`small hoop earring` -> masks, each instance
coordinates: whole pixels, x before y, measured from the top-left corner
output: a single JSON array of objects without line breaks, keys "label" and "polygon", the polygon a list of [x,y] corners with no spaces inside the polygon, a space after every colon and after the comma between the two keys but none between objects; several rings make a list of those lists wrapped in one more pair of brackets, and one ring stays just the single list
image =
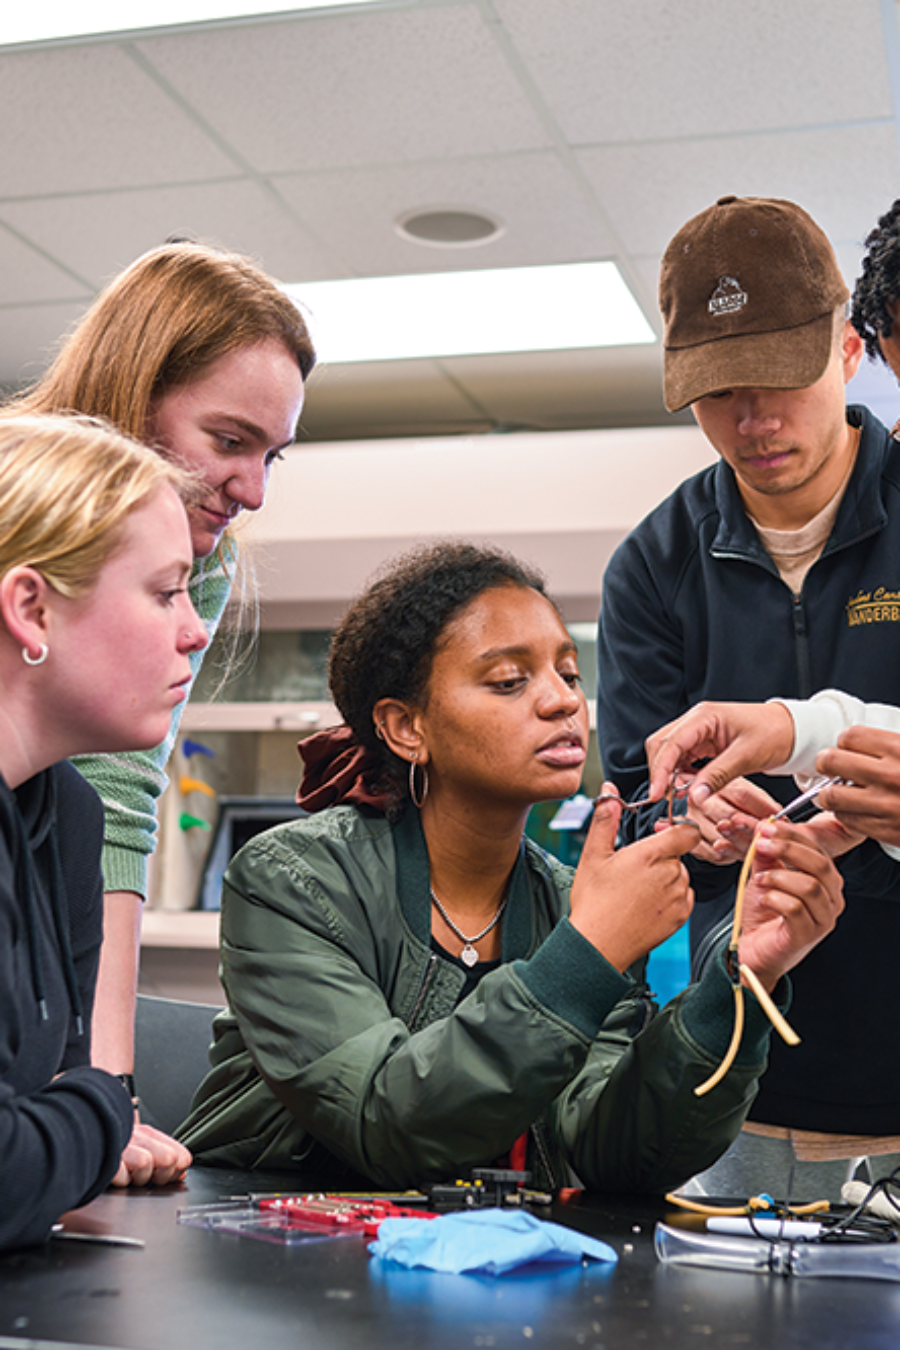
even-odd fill
[{"label": "small hoop earring", "polygon": [[[429,785],[427,769],[425,765],[417,766],[415,754],[413,754],[409,772],[409,795],[414,805],[421,811],[427,797]],[[421,793],[417,797],[416,768],[421,768],[422,778],[422,786]]]},{"label": "small hoop earring", "polygon": [[23,647],[22,654],[24,662],[29,666],[34,667],[42,665],[47,659],[49,652],[48,644],[40,644],[38,655],[36,657],[32,657],[27,647]]}]

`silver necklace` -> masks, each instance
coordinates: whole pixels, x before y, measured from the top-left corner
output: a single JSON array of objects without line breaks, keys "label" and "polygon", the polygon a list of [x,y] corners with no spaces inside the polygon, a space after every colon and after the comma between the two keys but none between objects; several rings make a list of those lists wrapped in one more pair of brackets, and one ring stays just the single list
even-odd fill
[{"label": "silver necklace", "polygon": [[504,896],[495,915],[485,928],[479,933],[470,937],[464,934],[450,917],[445,908],[431,887],[430,891],[431,899],[446,923],[456,936],[465,944],[460,954],[460,958],[467,967],[473,967],[479,959],[478,954],[473,944],[488,934],[499,922],[507,905],[508,894]]}]

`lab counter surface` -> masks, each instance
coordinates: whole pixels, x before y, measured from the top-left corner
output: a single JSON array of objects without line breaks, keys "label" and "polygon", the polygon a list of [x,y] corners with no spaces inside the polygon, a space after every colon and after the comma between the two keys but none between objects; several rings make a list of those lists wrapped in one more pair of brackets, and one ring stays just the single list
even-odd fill
[{"label": "lab counter surface", "polygon": [[139,1350],[313,1350],[448,1350],[463,1347],[586,1347],[597,1350],[739,1347],[743,1350],[802,1347],[860,1349],[900,1346],[900,1284],[872,1280],[802,1279],[660,1266],[653,1250],[653,1226],[668,1213],[664,1201],[578,1194],[551,1217],[611,1244],[620,1256],[617,1265],[591,1264],[555,1269],[533,1267],[502,1277],[439,1274],[401,1269],[369,1258],[364,1237],[342,1237],[287,1247],[182,1225],[175,1220],[180,1209],[255,1192],[305,1189],[300,1178],[194,1168],[183,1186],[160,1191],[108,1192],[67,1220],[67,1226],[87,1231],[141,1238],[143,1248],[61,1240],[0,1258],[0,1347],[33,1350],[59,1343]]}]

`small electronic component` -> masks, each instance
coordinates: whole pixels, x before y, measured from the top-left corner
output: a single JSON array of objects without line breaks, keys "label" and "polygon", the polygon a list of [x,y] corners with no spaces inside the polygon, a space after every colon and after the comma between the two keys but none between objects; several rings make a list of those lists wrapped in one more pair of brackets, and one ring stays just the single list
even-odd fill
[{"label": "small electronic component", "polygon": [[430,1203],[439,1214],[466,1209],[525,1207],[544,1207],[552,1204],[553,1197],[548,1193],[529,1190],[526,1185],[531,1179],[531,1172],[491,1168],[472,1169],[471,1181],[460,1180],[450,1183],[434,1185],[427,1189]]}]

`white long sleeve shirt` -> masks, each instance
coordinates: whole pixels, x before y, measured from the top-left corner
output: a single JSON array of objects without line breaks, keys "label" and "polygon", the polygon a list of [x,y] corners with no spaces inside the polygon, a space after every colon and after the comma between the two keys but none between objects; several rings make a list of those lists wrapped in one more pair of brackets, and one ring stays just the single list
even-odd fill
[{"label": "white long sleeve shirt", "polygon": [[[795,736],[791,757],[782,765],[769,771],[776,774],[793,774],[802,790],[812,786],[819,776],[815,768],[816,755],[822,750],[835,745],[841,733],[855,724],[900,733],[900,707],[876,703],[867,703],[841,691],[829,689],[821,691],[808,700],[776,699],[787,708],[794,722]],[[900,862],[900,847],[883,843],[882,847],[890,857]]]}]

